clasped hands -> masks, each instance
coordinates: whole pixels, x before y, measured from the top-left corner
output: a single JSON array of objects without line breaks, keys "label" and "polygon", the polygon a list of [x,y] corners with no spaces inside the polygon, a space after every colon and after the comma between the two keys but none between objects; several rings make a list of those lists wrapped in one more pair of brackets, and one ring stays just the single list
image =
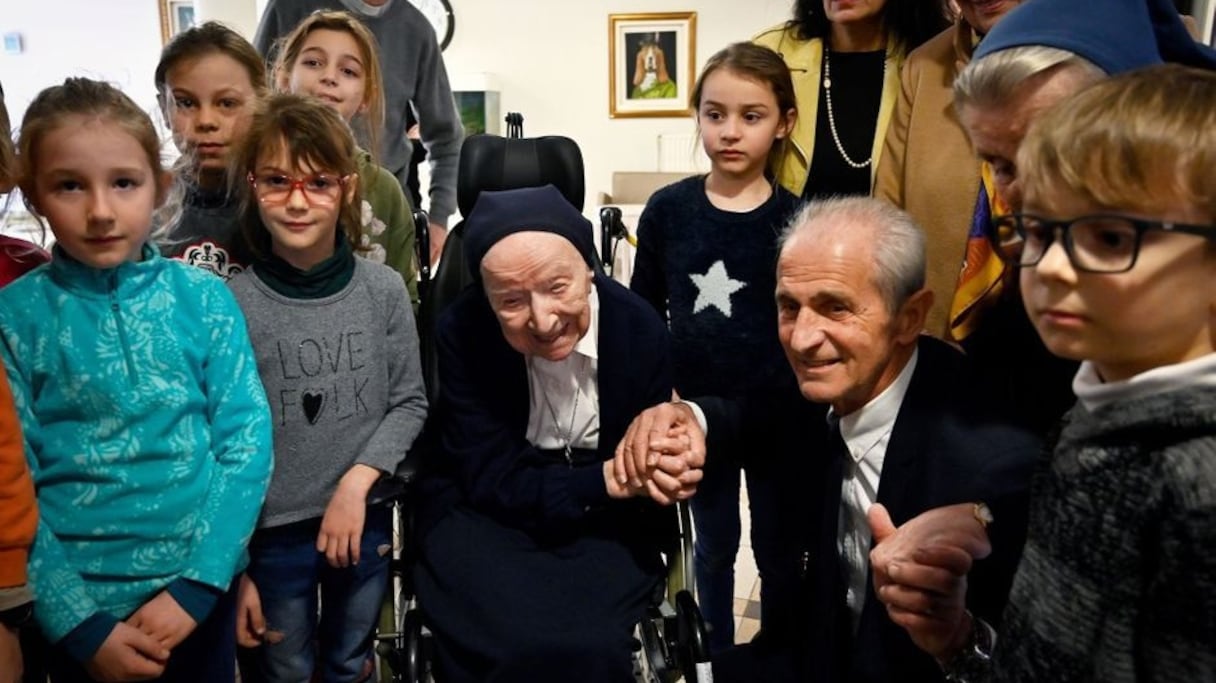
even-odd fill
[{"label": "clasped hands", "polygon": [[659,504],[666,505],[692,497],[700,481],[705,460],[705,437],[691,409],[685,403],[674,401],[655,405],[639,414],[633,421],[616,449],[614,459],[604,462],[604,477],[609,494],[615,498],[647,495]]},{"label": "clasped hands", "polygon": [[159,593],[124,621],[117,624],[85,667],[91,677],[99,681],[112,682],[145,680],[159,677],[163,674],[172,649],[182,642],[198,625],[166,590]]}]

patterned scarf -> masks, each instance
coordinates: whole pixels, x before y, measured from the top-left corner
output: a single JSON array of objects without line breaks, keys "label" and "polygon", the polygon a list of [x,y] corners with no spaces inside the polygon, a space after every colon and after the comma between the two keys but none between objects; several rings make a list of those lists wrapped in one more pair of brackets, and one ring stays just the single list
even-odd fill
[{"label": "patterned scarf", "polygon": [[968,236],[965,260],[951,303],[949,318],[949,332],[954,341],[962,341],[978,327],[984,311],[997,301],[1002,291],[1007,267],[993,249],[986,235],[992,216],[1010,213],[1009,208],[996,193],[990,165],[986,162],[981,165],[981,182]]}]

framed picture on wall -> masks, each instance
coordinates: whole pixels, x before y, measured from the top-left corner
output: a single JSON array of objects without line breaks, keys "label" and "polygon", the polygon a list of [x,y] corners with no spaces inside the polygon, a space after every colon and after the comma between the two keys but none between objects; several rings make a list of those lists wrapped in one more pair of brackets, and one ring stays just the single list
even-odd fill
[{"label": "framed picture on wall", "polygon": [[695,75],[696,12],[669,12],[660,13],[610,14],[609,19],[609,115],[613,118],[642,117],[676,117],[692,114],[688,102]]},{"label": "framed picture on wall", "polygon": [[162,43],[167,44],[172,37],[183,31],[192,27],[195,22],[195,10],[193,0],[158,0],[159,4]]}]

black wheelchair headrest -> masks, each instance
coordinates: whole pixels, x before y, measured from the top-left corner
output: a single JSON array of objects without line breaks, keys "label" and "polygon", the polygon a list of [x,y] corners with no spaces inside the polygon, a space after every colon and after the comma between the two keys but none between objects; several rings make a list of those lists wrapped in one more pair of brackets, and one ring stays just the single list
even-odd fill
[{"label": "black wheelchair headrest", "polygon": [[549,136],[534,138],[506,138],[494,135],[478,134],[466,138],[461,149],[457,188],[457,199],[460,214],[467,217],[472,211],[479,193],[487,190],[494,191],[554,185],[572,205],[582,212],[585,192],[583,159],[578,144],[565,136]]}]

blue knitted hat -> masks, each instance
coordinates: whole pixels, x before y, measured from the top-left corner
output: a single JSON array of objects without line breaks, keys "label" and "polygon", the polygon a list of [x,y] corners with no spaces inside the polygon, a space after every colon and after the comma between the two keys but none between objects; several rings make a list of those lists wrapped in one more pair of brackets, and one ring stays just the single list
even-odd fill
[{"label": "blue knitted hat", "polygon": [[501,191],[481,191],[473,208],[464,222],[463,248],[467,264],[475,281],[480,282],[480,263],[492,246],[510,234],[527,231],[539,231],[557,234],[571,242],[591,268],[595,267],[595,251],[592,225],[553,185]]},{"label": "blue knitted hat", "polygon": [[1176,10],[1169,0],[1027,0],[1002,19],[982,40],[973,56],[974,61],[998,51],[1020,46],[1041,45],[1070,51],[1094,63],[1110,76],[1167,61],[1208,68],[1216,68],[1216,52],[1194,41],[1189,35]]}]

